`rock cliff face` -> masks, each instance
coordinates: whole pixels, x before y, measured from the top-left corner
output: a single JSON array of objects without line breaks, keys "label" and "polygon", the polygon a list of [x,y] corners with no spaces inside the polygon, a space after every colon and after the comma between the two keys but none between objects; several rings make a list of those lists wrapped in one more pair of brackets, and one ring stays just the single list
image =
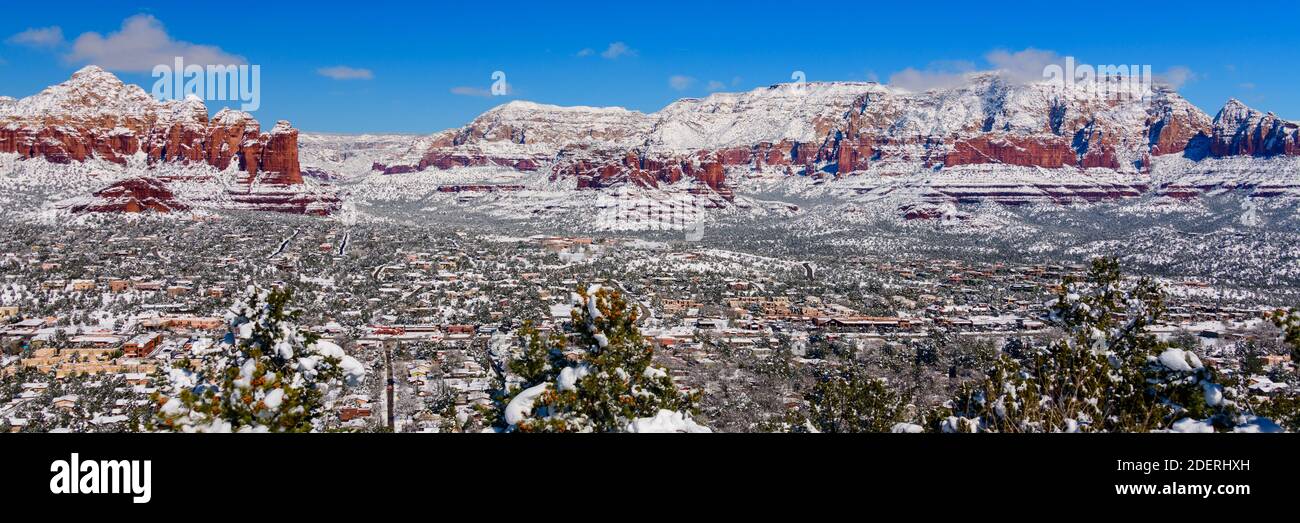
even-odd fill
[{"label": "rock cliff face", "polygon": [[[246,112],[223,109],[210,118],[206,106],[196,97],[175,101],[157,101],[138,86],[126,84],[113,75],[93,65],[75,72],[69,80],[24,99],[0,98],[0,153],[14,153],[23,159],[40,158],[58,165],[95,158],[127,166],[128,159],[142,153],[148,165],[167,163],[206,164],[223,171],[233,164],[245,174],[241,182],[258,185],[261,193],[274,192],[278,186],[289,192],[303,183],[298,154],[298,132],[286,121],[279,121],[269,133],[261,131],[259,122]],[[129,200],[136,191],[147,195],[125,207],[158,210],[179,207],[161,203],[164,185],[147,177],[106,187],[110,200],[121,199],[111,194],[122,191]],[[273,209],[298,212],[296,205]],[[120,207],[114,203],[101,208]]]},{"label": "rock cliff face", "polygon": [[73,207],[74,212],[140,213],[145,212],[167,213],[189,209],[187,205],[177,202],[174,194],[163,181],[153,178],[132,178],[117,182],[93,193],[90,201]]},{"label": "rock cliff face", "polygon": [[223,109],[210,119],[204,102],[196,98],[174,101],[156,101],[138,86],[123,83],[115,76],[95,66],[89,66],[78,71],[66,82],[50,87],[31,97],[0,104],[0,153],[15,153],[24,158],[40,157],[55,163],[82,161],[94,157],[124,165],[128,157],[144,151],[149,162],[203,162],[223,170],[234,161],[251,177],[263,176],[262,183],[295,184],[302,182],[297,157],[297,132],[286,122],[279,123],[272,133],[261,133],[259,123],[248,113]]},{"label": "rock cliff face", "polygon": [[[1150,172],[1153,157],[1175,154],[1194,158],[1297,155],[1297,124],[1256,112],[1233,100],[1213,119],[1167,87],[1156,86],[1151,93],[1105,97],[1042,83],[1012,83],[995,74],[975,74],[959,87],[913,94],[876,83],[781,84],[744,93],[718,93],[703,99],[685,99],[650,115],[616,108],[560,107],[514,101],[491,110],[464,127],[434,135],[418,162],[375,164],[376,171],[398,173],[476,166],[496,166],[548,173],[551,178],[574,178],[582,189],[600,189],[624,183],[652,186],[688,180],[698,187],[726,194],[734,177],[763,174],[839,177],[878,173],[942,172],[962,166],[1001,165],[1071,171],[1098,169],[1141,177]],[[1099,193],[1130,194],[1129,189]]]},{"label": "rock cliff face", "polygon": [[[1217,183],[1200,174],[1199,182],[1152,184],[1157,157],[1174,155],[1196,161],[1227,158],[1257,159],[1300,155],[1298,125],[1230,100],[1213,119],[1169,88],[1157,86],[1149,93],[1101,97],[1084,89],[1008,81],[995,73],[972,74],[960,86],[912,93],[876,83],[840,82],[774,85],[742,93],[716,93],[705,98],[680,100],[652,114],[618,108],[564,107],[514,101],[485,112],[465,126],[418,138],[394,136],[350,137],[308,136],[303,154],[312,182],[304,183],[297,130],[282,120],[267,132],[247,113],[225,109],[210,117],[199,99],[163,102],[95,67],[86,67],[69,80],[25,99],[0,98],[0,152],[62,164],[97,158],[124,165],[198,164],[243,172],[222,200],[241,208],[324,214],[339,207],[337,195],[312,189],[324,180],[477,167],[507,169],[555,181],[570,181],[580,190],[602,190],[628,184],[644,187],[672,187],[731,202],[739,179],[799,176],[816,179],[887,180],[902,176],[924,187],[929,203],[1070,201],[1133,197],[1150,192],[1191,198]],[[146,187],[110,188],[128,197]],[[439,185],[473,187],[474,183],[432,181]],[[135,206],[152,209],[147,195]]]},{"label": "rock cliff face", "polygon": [[1248,107],[1233,98],[1221,109],[1215,118],[1213,126],[1213,135],[1209,143],[1210,154],[1216,157],[1239,156],[1300,156],[1300,127],[1297,123],[1282,120],[1271,113],[1264,114]]}]

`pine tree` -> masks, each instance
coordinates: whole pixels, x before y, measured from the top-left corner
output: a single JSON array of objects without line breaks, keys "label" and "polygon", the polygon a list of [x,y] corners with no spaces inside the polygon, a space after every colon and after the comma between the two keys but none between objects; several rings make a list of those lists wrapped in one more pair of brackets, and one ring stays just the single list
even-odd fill
[{"label": "pine tree", "polygon": [[[1256,413],[1276,420],[1290,431],[1300,431],[1300,393],[1289,389],[1278,392],[1256,404]],[[1292,363],[1300,365],[1300,309],[1276,310],[1270,318],[1282,331],[1282,340],[1289,349]],[[1263,359],[1257,355],[1251,355],[1247,361],[1259,367],[1255,369],[1248,369],[1248,372],[1263,371],[1264,364]]]},{"label": "pine tree", "polygon": [[507,394],[499,403],[501,410],[496,419],[499,428],[508,431],[531,432],[608,432],[649,430],[708,431],[689,418],[697,397],[678,391],[666,370],[652,365],[653,348],[645,342],[636,325],[637,313],[619,293],[607,288],[579,288],[573,297],[575,307],[571,314],[573,333],[567,337],[558,333],[544,337],[530,326],[524,330],[525,344],[523,355],[510,364],[511,371],[522,380],[522,386]]},{"label": "pine tree", "polygon": [[1064,279],[1047,319],[1065,332],[1065,337],[1019,360],[1002,353],[981,383],[964,388],[945,408],[933,412],[929,429],[948,431],[1044,432],[1063,431],[1149,431],[1169,428],[1177,422],[1224,429],[1249,420],[1239,414],[1236,402],[1226,396],[1213,371],[1203,365],[1194,353],[1168,346],[1146,331],[1164,312],[1163,293],[1157,284],[1145,278],[1133,283],[1124,282],[1116,259],[1102,258],[1094,261],[1085,280]]},{"label": "pine tree", "polygon": [[871,377],[861,365],[850,364],[845,368],[823,373],[806,397],[809,405],[809,412],[805,420],[788,424],[797,431],[810,427],[820,432],[835,433],[890,432],[898,425],[907,422],[908,400],[891,388],[884,379]]},{"label": "pine tree", "polygon": [[169,371],[169,389],[155,398],[158,408],[151,422],[152,428],[166,431],[207,432],[247,431],[258,432],[305,432],[320,428],[326,395],[344,382],[355,384],[364,374],[364,367],[335,344],[319,340],[315,334],[299,330],[295,323],[300,313],[287,309],[291,294],[286,291],[269,291],[251,286],[227,314],[230,330],[217,353],[196,361],[188,360]]},{"label": "pine tree", "polygon": [[1283,330],[1283,337],[1284,341],[1290,349],[1291,358],[1293,363],[1300,364],[1300,309],[1292,308],[1289,310],[1279,310],[1274,312],[1271,318],[1276,325]]}]

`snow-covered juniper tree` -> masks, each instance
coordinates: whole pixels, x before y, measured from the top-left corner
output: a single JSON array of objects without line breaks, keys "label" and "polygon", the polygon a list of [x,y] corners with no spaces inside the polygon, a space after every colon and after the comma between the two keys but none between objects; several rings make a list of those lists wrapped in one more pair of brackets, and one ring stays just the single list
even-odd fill
[{"label": "snow-covered juniper tree", "polygon": [[[1265,398],[1258,398],[1255,407],[1259,414],[1270,417],[1291,431],[1300,431],[1300,392],[1289,389],[1283,389],[1272,394]],[[1300,362],[1300,309],[1294,308],[1287,310],[1279,310],[1274,312],[1271,318],[1274,324],[1282,330],[1282,340],[1290,351],[1291,361],[1295,363]],[[1292,369],[1292,373],[1298,372]]]},{"label": "snow-covered juniper tree", "polygon": [[851,363],[844,367],[821,372],[816,383],[805,397],[808,403],[808,413],[802,423],[792,423],[789,428],[796,431],[811,431],[835,433],[882,432],[908,429],[909,406],[907,397],[892,389],[885,379],[869,376],[866,367]]},{"label": "snow-covered juniper tree", "polygon": [[982,382],[962,389],[947,406],[932,413],[929,429],[948,431],[1041,432],[1062,431],[1111,431],[1132,432],[1170,429],[1184,431],[1241,430],[1275,430],[1273,422],[1244,413],[1229,391],[1217,382],[1215,372],[1204,365],[1195,353],[1161,342],[1145,329],[1159,320],[1164,310],[1162,289],[1148,278],[1129,283],[1122,276],[1116,258],[1095,259],[1085,280],[1064,279],[1047,319],[1066,333],[1063,338],[1019,360],[1001,354]]},{"label": "snow-covered juniper tree", "polygon": [[225,314],[230,330],[214,352],[190,360],[168,371],[169,381],[155,400],[158,407],[149,427],[155,430],[194,432],[304,432],[318,430],[325,424],[322,415],[326,397],[343,384],[356,384],[364,375],[364,366],[337,346],[297,327],[298,311],[288,309],[290,292],[250,287]]},{"label": "snow-covered juniper tree", "polygon": [[1281,310],[1275,311],[1272,317],[1273,322],[1283,331],[1283,340],[1290,349],[1291,357],[1294,363],[1300,364],[1300,308],[1294,308],[1287,310]]},{"label": "snow-covered juniper tree", "polygon": [[510,370],[523,382],[502,398],[498,405],[497,428],[506,431],[533,432],[709,432],[690,417],[697,397],[678,390],[665,369],[652,365],[653,348],[645,341],[637,327],[637,312],[620,293],[608,288],[594,286],[590,288],[579,287],[573,295],[572,335],[566,336],[555,333],[545,338],[531,327],[526,329],[523,355],[510,363]]}]

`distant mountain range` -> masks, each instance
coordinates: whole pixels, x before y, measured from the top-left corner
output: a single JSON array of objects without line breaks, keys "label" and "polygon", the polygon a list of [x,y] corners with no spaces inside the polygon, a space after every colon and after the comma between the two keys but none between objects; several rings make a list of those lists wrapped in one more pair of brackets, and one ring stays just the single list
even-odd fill
[{"label": "distant mountain range", "polygon": [[[562,107],[514,100],[488,111],[465,126],[426,136],[303,135],[300,166],[299,132],[282,120],[267,134],[250,114],[224,109],[211,117],[198,98],[162,102],[93,65],[77,72],[67,81],[24,99],[0,98],[0,152],[59,165],[94,160],[135,167],[131,178],[150,178],[118,187],[87,187],[88,196],[115,200],[78,202],[70,208],[97,210],[183,209],[197,202],[169,203],[168,179],[153,172],[162,165],[207,165],[214,171],[240,174],[226,179],[220,206],[328,214],[353,192],[333,186],[375,176],[366,186],[382,185],[385,175],[420,175],[437,187],[472,187],[489,192],[499,175],[478,180],[464,173],[514,173],[512,187],[528,188],[531,180],[550,189],[601,190],[623,187],[691,193],[709,199],[711,208],[732,205],[749,180],[813,179],[837,184],[866,198],[898,193],[897,211],[907,218],[934,218],[953,204],[993,201],[1009,204],[1090,201],[1156,194],[1183,199],[1226,187],[1256,197],[1300,194],[1292,176],[1270,177],[1271,173],[1293,174],[1300,151],[1300,126],[1230,99],[1212,118],[1169,88],[1156,85],[1148,95],[1105,98],[1081,88],[1014,82],[992,73],[972,74],[958,87],[915,93],[876,83],[779,84],[742,93],[717,93],[701,99],[682,99],[650,115],[620,108]],[[303,192],[305,173],[312,190]]]},{"label": "distant mountain range", "polygon": [[[224,109],[210,117],[205,104],[196,97],[173,101],[157,101],[139,86],[123,83],[116,76],[96,66],[86,66],[68,80],[24,99],[0,98],[0,154],[11,153],[24,160],[38,158],[53,164],[79,163],[91,159],[127,166],[136,158],[147,167],[162,164],[205,164],[216,170],[238,169],[239,175],[221,196],[219,206],[304,213],[326,214],[337,204],[330,196],[306,195],[295,188],[303,183],[298,157],[298,131],[286,121],[279,121],[270,132],[261,132],[260,123],[246,112]],[[118,180],[108,187],[96,188],[87,201],[73,202],[72,209],[106,212],[166,211],[189,208],[185,203],[174,202],[166,177],[147,169],[138,169],[141,179]]]}]

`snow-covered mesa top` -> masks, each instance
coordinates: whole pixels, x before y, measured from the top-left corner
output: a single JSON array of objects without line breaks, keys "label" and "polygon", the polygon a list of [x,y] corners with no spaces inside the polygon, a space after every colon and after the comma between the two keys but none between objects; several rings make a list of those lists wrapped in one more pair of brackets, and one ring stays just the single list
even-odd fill
[{"label": "snow-covered mesa top", "polygon": [[564,147],[626,149],[634,147],[651,152],[691,152],[787,141],[812,144],[839,133],[864,132],[901,141],[992,133],[1072,137],[1080,128],[1124,135],[1118,142],[1136,147],[1149,141],[1145,134],[1151,122],[1177,115],[1195,127],[1208,129],[1212,119],[1167,86],[1155,85],[1148,91],[1123,91],[1117,96],[1081,84],[1068,86],[1046,81],[1020,82],[996,73],[969,74],[961,84],[917,93],[873,82],[818,82],[777,84],[739,93],[715,93],[703,98],[685,98],[649,114],[616,107],[564,107],[516,100],[487,111],[464,127],[436,134],[435,147],[464,146],[491,153],[553,153]]},{"label": "snow-covered mesa top", "polygon": [[[164,125],[175,123],[203,123],[208,121],[208,111],[202,99],[192,95],[180,100],[158,101],[138,85],[124,83],[115,75],[91,64],[75,72],[69,80],[46,88],[37,94],[20,99],[0,98],[0,124],[8,122],[73,124],[82,122],[93,123],[101,127],[108,124],[137,123]],[[252,119],[250,114],[238,111],[223,111],[227,119]]]},{"label": "snow-covered mesa top", "polygon": [[860,97],[871,94],[890,95],[898,92],[879,83],[829,82],[778,84],[741,93],[716,93],[702,99],[688,98],[673,103],[653,115],[656,122],[648,144],[669,150],[712,149],[786,140],[812,141],[825,132],[852,107]]},{"label": "snow-covered mesa top", "polygon": [[890,88],[874,83],[830,82],[826,83],[778,84],[742,93],[716,93],[702,99],[690,98],[679,100],[657,112],[648,114],[617,107],[560,106],[524,101],[513,101],[496,107],[482,114],[465,127],[443,133],[456,137],[456,144],[472,144],[490,151],[497,142],[505,149],[518,150],[518,146],[580,144],[599,147],[622,148],[648,146],[655,149],[688,150],[753,144],[760,141],[811,140],[815,138],[823,121],[841,117],[860,96],[874,92],[889,92]]}]

